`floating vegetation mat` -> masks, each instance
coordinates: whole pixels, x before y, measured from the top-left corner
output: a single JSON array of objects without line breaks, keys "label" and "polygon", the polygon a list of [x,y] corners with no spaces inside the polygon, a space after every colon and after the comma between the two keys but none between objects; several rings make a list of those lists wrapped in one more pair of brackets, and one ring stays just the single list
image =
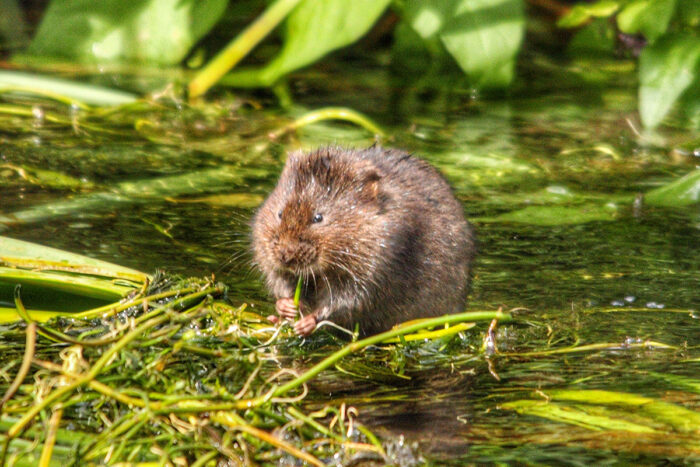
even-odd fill
[{"label": "floating vegetation mat", "polygon": [[[15,307],[23,321],[2,326],[4,394],[0,424],[3,462],[13,465],[67,465],[133,463],[148,465],[216,465],[221,460],[230,460],[235,465],[259,463],[275,465],[284,461],[323,465],[331,461],[344,464],[361,459],[381,465],[387,462],[385,449],[376,437],[358,421],[357,409],[344,405],[328,405],[309,413],[300,406],[308,392],[306,383],[350,354],[358,353],[378,343],[400,340],[449,337],[468,328],[468,322],[494,319],[509,320],[510,315],[499,312],[474,312],[409,323],[397,329],[359,341],[343,343],[317,363],[299,371],[279,363],[286,357],[284,348],[297,341],[289,327],[275,328],[260,314],[227,302],[225,286],[205,280],[177,281],[157,276],[119,302],[39,323],[24,309],[21,286],[15,287]],[[438,331],[425,331],[438,326]]]}]

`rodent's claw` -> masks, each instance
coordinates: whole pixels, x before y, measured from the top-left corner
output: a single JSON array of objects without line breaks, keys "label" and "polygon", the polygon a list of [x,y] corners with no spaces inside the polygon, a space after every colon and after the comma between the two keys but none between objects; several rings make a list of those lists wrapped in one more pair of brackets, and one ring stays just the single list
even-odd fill
[{"label": "rodent's claw", "polygon": [[269,315],[267,318],[268,320],[274,324],[277,324],[279,321],[279,317],[275,315]]},{"label": "rodent's claw", "polygon": [[276,303],[276,310],[279,315],[284,318],[291,320],[295,318],[299,311],[297,307],[294,304],[293,298],[279,298]]},{"label": "rodent's claw", "polygon": [[294,329],[296,334],[300,336],[307,336],[311,334],[315,330],[316,324],[316,319],[313,314],[309,314],[298,320],[294,325]]}]

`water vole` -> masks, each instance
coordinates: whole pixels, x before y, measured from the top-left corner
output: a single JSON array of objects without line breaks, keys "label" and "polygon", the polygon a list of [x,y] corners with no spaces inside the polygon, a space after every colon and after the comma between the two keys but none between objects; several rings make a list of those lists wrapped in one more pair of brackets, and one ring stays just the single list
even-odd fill
[{"label": "water vole", "polygon": [[473,231],[465,219],[462,208],[444,178],[429,164],[404,152],[374,146],[363,150],[328,147],[309,153],[297,152],[290,154],[276,187],[255,215],[253,223],[253,246],[255,261],[265,277],[267,286],[276,299],[276,309],[281,317],[291,319],[298,313],[292,299],[299,275],[304,278],[300,306],[303,316],[293,325],[298,335],[309,335],[318,322],[327,319],[352,331],[357,323],[362,335],[374,334],[388,329],[402,321],[464,311],[471,265],[475,250]]}]

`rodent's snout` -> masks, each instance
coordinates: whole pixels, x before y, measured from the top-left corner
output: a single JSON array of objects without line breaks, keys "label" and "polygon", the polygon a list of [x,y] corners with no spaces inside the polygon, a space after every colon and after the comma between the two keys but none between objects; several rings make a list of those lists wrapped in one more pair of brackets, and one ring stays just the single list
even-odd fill
[{"label": "rodent's snout", "polygon": [[278,260],[284,267],[291,268],[303,267],[310,266],[315,260],[317,255],[316,250],[312,244],[306,241],[298,241],[282,241],[278,244],[277,253]]}]

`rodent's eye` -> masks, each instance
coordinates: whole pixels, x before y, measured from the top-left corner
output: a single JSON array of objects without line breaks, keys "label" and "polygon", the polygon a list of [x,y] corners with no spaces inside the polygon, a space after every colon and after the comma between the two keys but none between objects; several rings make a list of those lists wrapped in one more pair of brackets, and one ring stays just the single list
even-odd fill
[{"label": "rodent's eye", "polygon": [[323,215],[319,213],[318,213],[316,214],[315,214],[312,220],[313,223],[318,223],[322,222],[323,218]]},{"label": "rodent's eye", "polygon": [[278,212],[278,218],[282,219],[280,218],[282,218],[282,214],[283,212],[284,211],[280,210]]}]

